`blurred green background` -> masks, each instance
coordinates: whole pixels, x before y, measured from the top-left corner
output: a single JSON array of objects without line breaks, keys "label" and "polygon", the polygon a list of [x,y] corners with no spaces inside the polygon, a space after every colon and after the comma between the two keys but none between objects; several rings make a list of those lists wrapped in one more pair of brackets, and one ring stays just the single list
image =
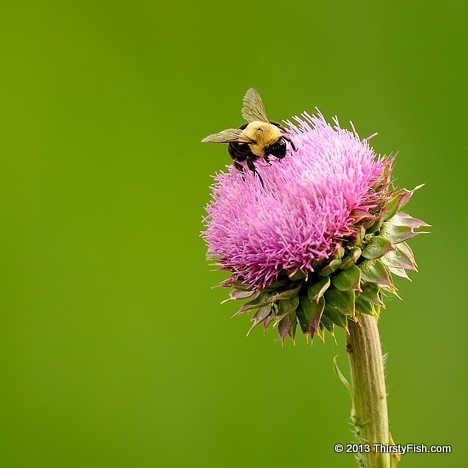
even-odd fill
[{"label": "blurred green background", "polygon": [[235,2],[75,1],[18,1],[1,3],[0,148],[1,168],[0,467],[212,467],[355,466],[351,455],[333,453],[333,444],[353,441],[348,422],[350,403],[346,390],[333,373],[332,358],[336,353],[342,370],[348,372],[343,333],[334,340],[280,344],[275,331],[244,336],[250,324],[248,317],[231,318],[237,304],[219,305],[229,291],[211,288],[227,276],[210,270],[199,233],[212,175],[231,162],[223,146],[199,144],[207,134],[241,124],[240,106],[245,91],[252,85],[261,91],[270,116],[278,121],[317,107],[330,119],[335,113],[343,124],[352,120],[362,138],[379,131],[372,143],[378,153],[399,152],[395,173],[398,185],[410,188],[425,182],[408,207],[410,213],[432,224],[431,233],[412,242],[420,269],[411,282],[398,281],[403,301],[390,301],[380,323],[384,351],[388,353],[387,372],[391,428],[396,443],[452,444],[452,455],[405,455],[401,466],[427,467],[462,466],[465,460],[466,384],[466,304],[463,277],[466,266],[464,223],[466,219],[466,2],[273,2]]}]

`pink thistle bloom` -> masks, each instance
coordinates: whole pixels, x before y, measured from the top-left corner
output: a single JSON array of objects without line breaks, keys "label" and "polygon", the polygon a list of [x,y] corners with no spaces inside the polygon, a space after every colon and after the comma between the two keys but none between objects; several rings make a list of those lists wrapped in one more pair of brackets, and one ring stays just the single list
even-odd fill
[{"label": "pink thistle bloom", "polygon": [[389,189],[393,159],[376,155],[366,139],[360,139],[356,132],[342,129],[335,118],[334,125],[328,124],[322,115],[312,116],[304,113],[302,118],[295,117],[295,123],[289,122],[288,136],[298,151],[289,150],[284,159],[273,159],[269,165],[262,157],[255,160],[257,175],[253,170],[241,172],[233,166],[215,176],[211,202],[207,205],[206,230],[203,235],[208,246],[208,257],[232,274],[222,285],[232,287],[231,299],[248,299],[238,313],[256,309],[251,319],[253,328],[262,323],[265,329],[272,323],[276,324],[282,341],[288,333],[293,340],[298,323],[303,333],[312,338],[316,332],[323,338],[325,329],[333,335],[335,325],[348,330],[348,320],[356,322],[360,313],[378,316],[386,293],[397,294],[392,275],[408,278],[406,270],[417,270],[414,255],[406,241],[420,233],[414,230],[427,224],[399,211],[410,199],[414,191]]},{"label": "pink thistle bloom", "polygon": [[302,118],[295,117],[296,124],[289,123],[289,135],[297,147],[296,152],[290,150],[284,160],[273,160],[271,166],[261,160],[256,164],[264,182],[264,188],[254,173],[246,171],[244,178],[240,172],[231,166],[228,172],[217,174],[212,190],[212,200],[207,207],[206,231],[204,235],[208,245],[209,258],[215,259],[223,268],[232,272],[232,281],[240,281],[253,287],[258,286],[263,288],[276,281],[282,272],[287,272],[291,275],[301,271],[306,277],[314,271],[314,263],[332,256],[345,238],[355,236],[356,211],[367,213],[384,199],[388,183],[381,185],[377,193],[373,188],[383,179],[392,161],[377,156],[366,139],[361,140],[356,133],[340,128],[336,118],[334,127],[327,123],[322,115],[312,116],[304,113]]}]

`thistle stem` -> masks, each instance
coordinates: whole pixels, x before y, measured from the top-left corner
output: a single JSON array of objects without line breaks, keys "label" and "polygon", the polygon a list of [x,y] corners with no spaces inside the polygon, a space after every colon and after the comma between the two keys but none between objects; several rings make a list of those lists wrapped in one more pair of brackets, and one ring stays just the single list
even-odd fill
[{"label": "thistle stem", "polygon": [[362,451],[359,455],[359,460],[365,468],[391,468],[391,461],[390,454],[381,452],[374,444],[389,445],[390,441],[386,392],[383,359],[376,317],[370,315],[360,314],[358,323],[348,320],[349,334],[347,338],[347,350],[350,362],[354,407],[354,420],[361,445],[368,444],[371,452]]}]

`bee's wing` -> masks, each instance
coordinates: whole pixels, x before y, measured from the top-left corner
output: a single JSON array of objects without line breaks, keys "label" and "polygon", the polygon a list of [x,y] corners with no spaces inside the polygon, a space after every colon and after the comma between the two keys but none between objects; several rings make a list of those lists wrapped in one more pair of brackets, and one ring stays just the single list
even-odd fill
[{"label": "bee's wing", "polygon": [[245,95],[243,100],[242,115],[244,119],[248,122],[257,121],[269,122],[268,118],[267,118],[263,102],[257,90],[253,88],[250,88]]},{"label": "bee's wing", "polygon": [[202,142],[207,142],[228,143],[234,142],[243,143],[253,143],[254,141],[243,133],[242,129],[227,129],[218,133],[212,134],[203,139]]}]

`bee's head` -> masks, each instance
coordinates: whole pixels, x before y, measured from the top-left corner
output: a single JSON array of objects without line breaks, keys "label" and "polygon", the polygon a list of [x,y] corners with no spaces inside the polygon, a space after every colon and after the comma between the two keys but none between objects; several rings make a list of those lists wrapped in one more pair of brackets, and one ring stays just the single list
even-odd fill
[{"label": "bee's head", "polygon": [[266,148],[266,155],[270,154],[280,159],[282,159],[286,156],[286,152],[287,148],[285,138],[281,137],[274,143]]}]

